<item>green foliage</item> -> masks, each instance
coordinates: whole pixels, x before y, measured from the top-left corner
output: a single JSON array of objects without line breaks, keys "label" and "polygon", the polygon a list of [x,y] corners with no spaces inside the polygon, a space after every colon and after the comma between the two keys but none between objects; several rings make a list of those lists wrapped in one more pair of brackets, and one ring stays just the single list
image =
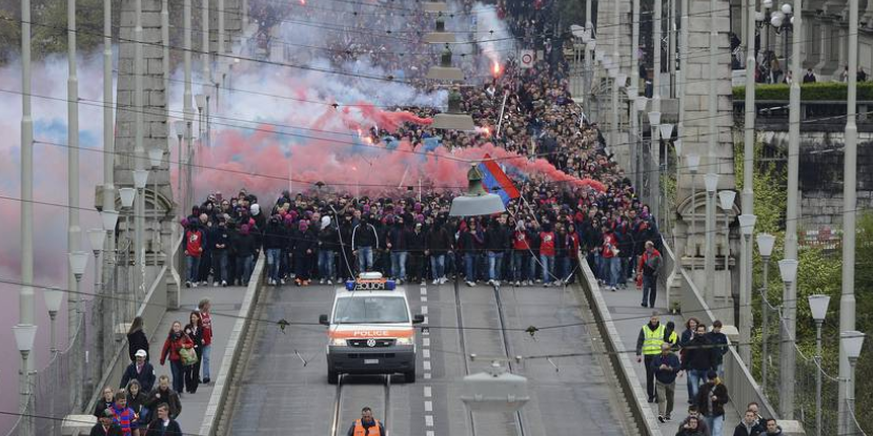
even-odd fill
[{"label": "green foliage", "polygon": [[[786,210],[787,197],[785,187],[787,183],[787,175],[784,169],[780,171],[773,161],[762,164],[756,160],[764,146],[760,143],[756,143],[755,148],[756,161],[755,164],[756,172],[753,177],[754,203],[754,212],[757,216],[755,231],[776,234],[784,227],[784,214]],[[744,176],[743,172],[744,168],[743,163],[744,158],[742,141],[735,144],[734,151],[736,182],[738,191],[742,192]]]},{"label": "green foliage", "polygon": [[[818,83],[801,84],[801,101],[842,101],[847,99],[847,84],[838,82],[816,82]],[[780,101],[789,99],[789,94],[790,86],[786,84],[756,84],[755,89],[755,96],[756,100],[773,100]],[[858,100],[873,100],[873,82],[860,82],[857,84]],[[733,98],[736,100],[745,100],[745,86],[738,86],[733,88]]]}]

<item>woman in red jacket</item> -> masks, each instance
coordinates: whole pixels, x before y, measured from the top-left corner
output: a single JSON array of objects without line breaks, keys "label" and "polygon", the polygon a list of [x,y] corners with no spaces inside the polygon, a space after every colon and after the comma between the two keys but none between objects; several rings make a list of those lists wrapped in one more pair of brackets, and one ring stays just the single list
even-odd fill
[{"label": "woman in red jacket", "polygon": [[173,389],[181,395],[184,390],[184,368],[179,351],[184,348],[189,349],[194,348],[194,342],[182,331],[182,325],[179,321],[175,321],[163,346],[160,359],[160,363],[163,367],[167,358],[169,357],[173,379]]}]

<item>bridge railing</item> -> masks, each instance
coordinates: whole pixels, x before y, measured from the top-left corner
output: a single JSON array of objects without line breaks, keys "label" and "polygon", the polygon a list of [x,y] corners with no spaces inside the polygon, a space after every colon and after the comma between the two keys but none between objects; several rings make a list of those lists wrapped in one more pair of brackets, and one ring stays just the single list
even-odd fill
[{"label": "bridge railing", "polygon": [[[813,101],[801,101],[800,106],[801,130],[810,131],[832,131],[839,132],[844,130],[847,107],[845,100],[815,100]],[[756,127],[760,130],[787,131],[789,123],[789,100],[756,100]],[[858,128],[860,132],[873,132],[873,101],[862,100],[857,102]],[[745,100],[733,99],[733,110],[735,119],[742,119],[745,108]]]}]

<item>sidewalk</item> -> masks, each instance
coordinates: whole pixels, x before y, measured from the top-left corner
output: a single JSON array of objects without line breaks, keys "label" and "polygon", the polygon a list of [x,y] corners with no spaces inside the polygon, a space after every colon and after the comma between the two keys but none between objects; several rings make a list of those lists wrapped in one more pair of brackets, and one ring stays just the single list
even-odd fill
[{"label": "sidewalk", "polygon": [[[672,315],[668,313],[665,292],[659,289],[655,309],[641,307],[642,294],[640,290],[629,284],[629,289],[612,292],[601,289],[603,298],[608,306],[614,324],[622,338],[625,348],[629,351],[635,350],[637,338],[641,328],[648,322],[653,310],[660,313],[660,321],[664,326],[669,321],[673,321],[676,326],[676,333],[680,336],[685,327],[685,319],[681,315]],[[687,377],[683,371],[676,382],[672,420],[658,425],[665,436],[675,434],[681,421],[687,416],[688,399],[687,386]],[[645,370],[643,363],[637,363],[635,354],[630,352],[629,357],[634,361],[634,369],[644,393],[646,391]],[[725,434],[737,424],[726,417],[734,417],[733,404],[729,403],[725,407],[726,420],[724,424]],[[653,414],[658,415],[658,408],[656,403],[651,403]]]},{"label": "sidewalk", "polygon": [[234,325],[246,292],[246,287],[205,287],[185,288],[181,289],[180,309],[175,311],[167,311],[160,323],[155,337],[150,338],[150,355],[156,356],[153,362],[157,376],[165,374],[172,378],[168,361],[163,367],[159,363],[159,357],[166,335],[170,330],[173,322],[177,320],[187,325],[190,312],[196,309],[200,299],[210,298],[212,305],[213,338],[210,365],[213,382],[208,385],[200,384],[196,394],[182,393],[182,412],[177,420],[185,433],[196,433],[200,429],[214,386],[215,377],[217,377]]}]

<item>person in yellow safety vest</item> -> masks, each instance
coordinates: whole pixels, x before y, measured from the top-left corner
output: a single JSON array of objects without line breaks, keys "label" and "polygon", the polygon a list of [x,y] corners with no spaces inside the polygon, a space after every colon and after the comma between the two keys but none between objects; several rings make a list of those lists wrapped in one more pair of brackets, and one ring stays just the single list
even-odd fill
[{"label": "person in yellow safety vest", "polygon": [[646,384],[649,404],[655,402],[654,369],[651,364],[652,360],[661,353],[661,344],[664,343],[665,333],[665,326],[660,324],[659,315],[657,311],[652,313],[649,323],[642,327],[638,336],[636,347],[636,353],[638,362],[645,360],[646,376]]},{"label": "person in yellow safety vest", "polygon": [[667,321],[664,336],[664,342],[670,343],[671,347],[674,351],[679,351],[678,342],[679,337],[675,331],[675,323],[672,321]]},{"label": "person in yellow safety vest", "polygon": [[362,414],[361,419],[356,420],[348,430],[347,436],[385,436],[384,425],[374,418],[373,417],[372,409],[369,407],[363,407],[361,412]]}]

